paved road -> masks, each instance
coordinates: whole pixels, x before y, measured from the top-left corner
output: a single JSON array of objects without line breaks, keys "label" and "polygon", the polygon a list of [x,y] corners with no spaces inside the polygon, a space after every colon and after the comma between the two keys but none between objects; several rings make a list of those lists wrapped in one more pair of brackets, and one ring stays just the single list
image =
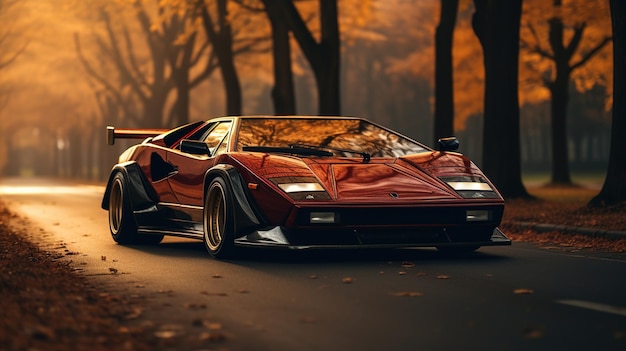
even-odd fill
[{"label": "paved road", "polygon": [[[41,180],[0,179],[0,199],[30,219],[31,238],[46,248],[62,254],[83,274],[89,276],[110,291],[130,293],[143,305],[132,323],[157,326],[159,337],[170,338],[174,349],[287,350],[626,350],[626,255],[539,249],[527,244],[515,243],[510,247],[483,248],[473,255],[462,258],[446,258],[429,249],[366,251],[316,251],[300,252],[247,249],[239,260],[217,261],[210,258],[200,242],[167,237],[161,245],[150,247],[116,245],[109,236],[106,213],[99,206],[103,188]],[[209,335],[225,336],[225,341],[211,341]]]}]

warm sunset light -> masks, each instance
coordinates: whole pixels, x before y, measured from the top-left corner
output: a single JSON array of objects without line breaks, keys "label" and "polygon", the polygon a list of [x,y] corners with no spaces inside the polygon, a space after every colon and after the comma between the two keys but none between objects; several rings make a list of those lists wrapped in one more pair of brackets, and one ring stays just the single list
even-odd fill
[{"label": "warm sunset light", "polygon": [[626,0],[0,0],[0,350],[157,351],[182,350],[364,350],[626,350],[626,147]]},{"label": "warm sunset light", "polygon": [[[102,142],[104,126],[154,128],[166,128],[227,113],[229,93],[222,88],[219,63],[202,24],[202,16],[178,1],[27,1],[6,1],[0,12],[4,25],[0,35],[7,38],[0,49],[0,62],[11,61],[0,72],[0,109],[1,123],[0,165],[6,175],[54,175],[102,178],[123,146],[108,149]],[[340,1],[342,92],[341,114],[362,116],[398,129],[406,135],[423,140],[431,140],[433,111],[434,36],[440,11],[438,1],[394,2],[350,1]],[[571,72],[569,156],[575,167],[600,168],[606,161],[612,92],[612,45],[602,41],[611,36],[608,3],[586,2],[582,12],[576,1],[565,1],[558,6],[546,1],[525,1],[521,20],[520,89],[522,157],[525,167],[544,169],[549,165],[549,83],[557,72],[550,42],[550,18],[562,18],[564,42],[572,39],[578,24],[584,23],[581,40],[570,60],[571,64],[582,63]],[[272,73],[271,30],[267,15],[252,10],[263,6],[260,0],[245,8],[232,2],[226,8],[234,35],[233,46],[242,91],[241,114],[273,114],[271,97]],[[465,152],[480,159],[480,132],[484,79],[481,46],[471,26],[473,2],[460,0],[454,36],[454,124]],[[297,98],[296,114],[318,114],[313,72],[297,42],[292,39],[293,75]],[[311,1],[297,5],[304,17],[317,16],[317,6]],[[144,35],[170,49],[170,58],[150,47]],[[316,19],[309,23],[312,35],[319,40],[320,24]],[[215,27],[219,29],[219,9],[215,7],[209,13]],[[175,84],[178,72],[189,77],[185,87]]]}]

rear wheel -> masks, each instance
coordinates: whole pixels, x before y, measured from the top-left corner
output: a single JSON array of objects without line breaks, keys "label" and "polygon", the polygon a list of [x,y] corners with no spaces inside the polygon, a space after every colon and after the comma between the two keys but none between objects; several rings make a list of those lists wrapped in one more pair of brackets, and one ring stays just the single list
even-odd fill
[{"label": "rear wheel", "polygon": [[204,232],[203,239],[206,248],[210,255],[216,258],[223,258],[232,257],[235,249],[234,244],[234,223],[232,202],[232,198],[225,181],[221,178],[217,177],[210,183],[205,197],[204,210]]},{"label": "rear wheel", "polygon": [[126,182],[124,174],[120,172],[114,176],[111,186],[109,197],[109,226],[112,237],[117,243],[124,244],[158,244],[163,239],[163,235],[139,235],[137,232],[137,225],[134,218],[130,204],[130,197],[126,187]]}]

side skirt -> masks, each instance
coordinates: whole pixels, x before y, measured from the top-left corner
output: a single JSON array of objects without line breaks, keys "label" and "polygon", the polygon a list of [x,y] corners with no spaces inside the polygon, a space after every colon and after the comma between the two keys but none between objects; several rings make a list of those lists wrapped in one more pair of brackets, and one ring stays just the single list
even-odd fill
[{"label": "side skirt", "polygon": [[141,234],[151,235],[152,234],[180,237],[192,239],[203,240],[203,233],[193,230],[179,230],[173,231],[170,229],[154,227],[139,227],[137,231]]}]

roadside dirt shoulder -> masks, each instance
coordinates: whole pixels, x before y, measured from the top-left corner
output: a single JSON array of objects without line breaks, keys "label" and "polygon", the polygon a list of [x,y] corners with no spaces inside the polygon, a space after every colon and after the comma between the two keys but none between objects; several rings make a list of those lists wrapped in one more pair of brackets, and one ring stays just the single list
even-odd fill
[{"label": "roadside dirt shoulder", "polygon": [[74,272],[68,261],[59,260],[56,254],[43,251],[26,239],[25,224],[19,225],[22,220],[10,211],[0,201],[0,297],[0,350],[113,350],[153,350],[159,346],[148,329],[128,326],[127,322],[134,312],[133,304],[124,297],[100,291],[90,281]]},{"label": "roadside dirt shoulder", "polygon": [[598,190],[577,186],[543,186],[528,188],[529,193],[536,198],[532,200],[516,199],[506,201],[504,216],[501,228],[513,241],[524,242],[530,242],[541,247],[560,248],[570,250],[580,250],[585,249],[612,252],[626,252],[626,239],[617,240],[570,233],[562,233],[557,230],[541,233],[524,227],[518,224],[524,222],[562,226],[570,228],[586,228],[610,231],[626,231],[626,203],[610,206],[593,208],[586,205],[597,194]]}]

